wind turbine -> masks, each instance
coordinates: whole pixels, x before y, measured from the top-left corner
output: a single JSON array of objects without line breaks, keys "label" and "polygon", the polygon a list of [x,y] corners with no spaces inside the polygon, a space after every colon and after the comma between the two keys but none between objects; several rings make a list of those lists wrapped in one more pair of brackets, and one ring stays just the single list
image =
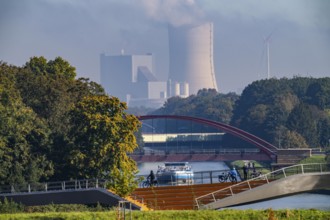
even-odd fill
[{"label": "wind turbine", "polygon": [[266,42],[267,54],[267,79],[270,79],[270,45],[271,37],[273,32],[271,33],[265,38],[264,39],[265,44]]}]

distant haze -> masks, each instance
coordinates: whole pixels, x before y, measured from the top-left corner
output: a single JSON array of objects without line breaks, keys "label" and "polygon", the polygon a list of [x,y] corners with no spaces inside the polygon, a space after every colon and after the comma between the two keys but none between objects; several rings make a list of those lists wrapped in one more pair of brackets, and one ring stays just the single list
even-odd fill
[{"label": "distant haze", "polygon": [[99,82],[100,78],[100,55],[103,51],[108,54],[120,54],[123,49],[126,54],[138,54],[153,53],[155,57],[155,72],[160,80],[166,80],[168,75],[168,24],[176,26],[209,21],[214,23],[214,58],[215,72],[219,91],[223,93],[232,92],[240,93],[244,87],[253,81],[267,77],[267,61],[265,39],[270,36],[270,61],[271,77],[287,77],[300,76],[325,77],[330,75],[330,0],[279,0],[275,1],[247,0],[101,0],[94,1],[86,0],[31,0],[27,1],[13,0],[0,0],[0,60],[22,67],[32,56],[45,56],[48,60],[61,56],[77,68],[78,77],[87,77],[94,81]]}]

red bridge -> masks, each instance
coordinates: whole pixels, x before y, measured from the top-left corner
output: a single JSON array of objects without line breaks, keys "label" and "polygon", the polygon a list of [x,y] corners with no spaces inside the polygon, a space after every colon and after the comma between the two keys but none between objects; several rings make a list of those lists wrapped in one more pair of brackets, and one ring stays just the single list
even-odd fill
[{"label": "red bridge", "polygon": [[[202,118],[192,117],[188,116],[170,115],[146,115],[142,116],[136,116],[140,121],[152,119],[170,119],[190,121],[216,128],[237,137],[250,143],[257,147],[259,149],[271,160],[277,163],[282,164],[293,164],[302,159],[310,156],[312,150],[308,149],[280,149],[276,147],[270,143],[252,134],[230,125]],[[189,159],[190,158],[184,158]],[[223,160],[223,158],[220,159]]]},{"label": "red bridge", "polygon": [[276,154],[278,150],[278,148],[264,140],[252,134],[232,126],[222,123],[213,121],[206,119],[187,116],[169,115],[146,115],[144,116],[136,116],[140,119],[138,120],[158,119],[167,118],[172,119],[183,120],[192,121],[198,123],[199,123],[213,127],[221,130],[233,135],[246,141],[254,145],[269,156],[271,158],[276,158]]}]

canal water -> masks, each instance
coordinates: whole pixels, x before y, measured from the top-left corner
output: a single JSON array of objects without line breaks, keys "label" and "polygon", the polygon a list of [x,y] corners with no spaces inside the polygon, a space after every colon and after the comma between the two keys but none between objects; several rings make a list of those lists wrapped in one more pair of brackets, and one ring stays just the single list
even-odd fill
[{"label": "canal water", "polygon": [[[266,209],[271,208],[275,210],[278,209],[309,209],[330,210],[330,195],[325,194],[311,193],[304,193],[300,194],[294,195],[281,198],[269,200],[261,202],[233,207],[230,209]],[[213,162],[189,162],[194,172],[207,171],[224,170],[229,169],[224,162],[215,161]],[[143,163],[138,163],[138,167],[139,171],[138,175],[148,175],[150,172],[150,170],[157,171],[158,166],[163,165],[163,162],[147,162]]]},{"label": "canal water", "polygon": [[[215,162],[189,162],[189,164],[192,168],[194,172],[207,171],[220,170],[224,170],[229,169],[225,163],[223,162],[217,161],[213,161]],[[162,162],[145,162],[143,163],[138,163],[138,167],[139,171],[138,175],[148,175],[152,169],[155,173],[157,170],[159,165],[160,166],[165,164]]]}]

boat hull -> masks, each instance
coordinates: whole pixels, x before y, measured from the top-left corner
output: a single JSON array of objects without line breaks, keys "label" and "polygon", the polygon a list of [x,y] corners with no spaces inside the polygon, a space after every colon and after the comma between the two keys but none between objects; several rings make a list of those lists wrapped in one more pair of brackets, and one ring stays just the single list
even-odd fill
[{"label": "boat hull", "polygon": [[157,179],[160,183],[168,183],[172,182],[187,183],[191,183],[193,182],[193,178],[194,176],[193,172],[180,171],[176,171],[174,172],[166,172],[159,174],[156,175]]}]

